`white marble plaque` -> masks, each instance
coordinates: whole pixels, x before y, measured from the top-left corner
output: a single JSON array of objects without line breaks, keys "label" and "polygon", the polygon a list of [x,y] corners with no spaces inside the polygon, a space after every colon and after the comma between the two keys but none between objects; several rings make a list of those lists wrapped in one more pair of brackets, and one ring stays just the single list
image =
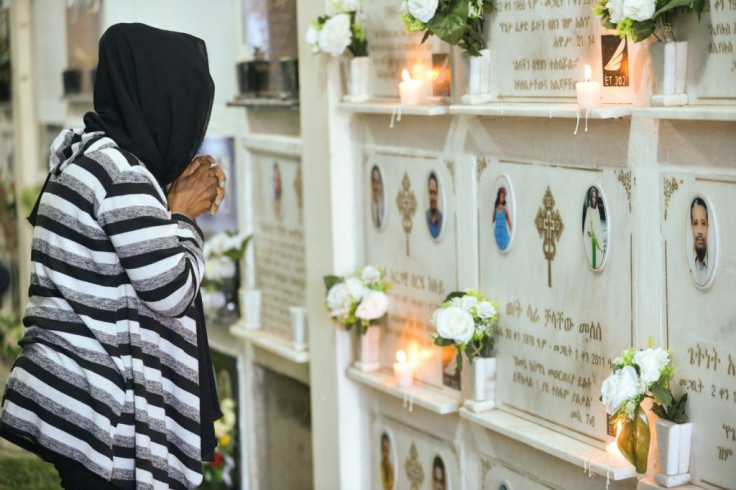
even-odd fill
[{"label": "white marble plaque", "polygon": [[[611,360],[633,344],[634,332],[632,285],[632,218],[625,171],[588,169],[563,165],[547,166],[485,158],[479,160],[478,223],[481,291],[499,303],[501,333],[496,343],[498,365],[496,399],[497,407],[601,447],[606,440],[607,424],[604,406],[599,400],[601,383],[610,373]],[[585,250],[592,243],[583,223],[592,212],[586,196],[594,185],[606,197],[605,209],[596,208],[597,231],[601,238],[598,258],[605,257],[606,268],[594,269]],[[502,208],[496,204],[500,181],[508,191],[507,201],[512,219],[513,244],[502,251],[497,245],[497,237],[507,231],[497,229]]]},{"label": "white marble plaque", "polygon": [[262,292],[261,321],[263,328],[275,330],[291,337],[291,321],[289,307],[305,304],[305,265],[302,211],[302,194],[301,165],[298,159],[256,153],[252,153],[255,230],[254,237],[257,286]]},{"label": "white marble plaque", "polygon": [[[443,386],[442,351],[434,345],[430,336],[434,330],[430,321],[433,312],[442,302],[448,293],[457,289],[456,250],[456,211],[454,181],[454,163],[435,158],[376,152],[367,156],[363,170],[366,264],[386,266],[388,278],[393,284],[389,292],[389,321],[382,333],[380,363],[391,369],[397,350],[404,349],[416,364],[415,378],[439,387]],[[385,202],[385,217],[380,223],[376,223],[373,200],[374,194],[377,202]],[[382,189],[374,192],[372,178],[376,173],[375,168],[381,173]],[[436,215],[431,211],[430,192],[433,197],[436,184]]]},{"label": "white marble plaque", "polygon": [[449,53],[449,46],[433,38],[428,39],[425,43],[421,43],[423,33],[407,33],[401,19],[400,10],[401,2],[393,0],[372,0],[363,3],[366,21],[365,23],[369,54],[372,60],[372,95],[377,98],[387,97],[398,98],[399,94],[398,87],[403,69],[407,69],[414,78],[425,76],[432,67],[432,53]]},{"label": "white marble plaque", "polygon": [[[685,391],[688,395],[687,411],[693,424],[693,433],[690,471],[695,484],[713,488],[733,488],[736,483],[736,330],[734,324],[733,292],[736,288],[736,265],[734,244],[736,240],[736,220],[732,211],[733,196],[736,191],[736,180],[694,176],[690,173],[663,173],[661,192],[665,196],[662,223],[665,246],[666,311],[665,315],[667,347],[672,350],[675,375],[671,388],[678,399]],[[699,276],[696,266],[698,235],[704,232],[691,218],[691,207],[696,197],[702,198],[707,207],[707,236],[699,242],[706,247],[705,256],[706,273]],[[696,202],[692,213],[696,217],[705,210]]]},{"label": "white marble plaque", "polygon": [[725,0],[712,0],[706,3],[706,9],[699,22],[696,15],[679,16],[673,24],[678,40],[688,40],[687,92],[690,104],[734,104],[736,100],[736,2]]},{"label": "white marble plaque", "polygon": [[636,49],[631,42],[624,44],[624,66],[612,66],[610,56],[623,53],[615,47],[601,46],[601,36],[604,32],[599,19],[590,9],[596,3],[591,0],[503,0],[496,3],[497,10],[491,18],[490,33],[490,47],[492,51],[492,76],[494,91],[500,101],[539,101],[576,103],[576,82],[584,81],[584,64],[590,64],[592,71],[592,80],[601,82],[603,102],[632,102],[637,77],[629,69],[636,54]]}]

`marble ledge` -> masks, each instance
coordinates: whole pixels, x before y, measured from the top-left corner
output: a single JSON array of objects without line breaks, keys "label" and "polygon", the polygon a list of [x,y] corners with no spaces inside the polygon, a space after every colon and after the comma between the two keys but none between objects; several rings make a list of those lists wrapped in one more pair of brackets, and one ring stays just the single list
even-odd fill
[{"label": "marble ledge", "polygon": [[[577,118],[579,113],[581,119],[585,118],[585,110],[579,110],[576,104],[544,103],[500,102],[474,105],[450,105],[450,113],[454,115],[466,115],[508,117],[534,117],[557,118]],[[590,109],[588,119],[610,119],[630,117],[634,111],[634,107],[629,104],[616,105],[612,104]]]},{"label": "marble ledge", "polygon": [[430,103],[419,105],[401,105],[398,100],[394,101],[378,101],[371,100],[364,102],[343,102],[339,103],[338,108],[345,111],[366,114],[378,114],[395,115],[398,121],[401,116],[409,115],[412,116],[440,116],[449,114],[449,106],[444,104],[434,103]]},{"label": "marble ledge", "polygon": [[669,107],[655,107],[637,108],[634,113],[635,117],[653,119],[676,120],[729,121],[736,121],[736,105],[685,105],[687,106]]},{"label": "marble ledge", "polygon": [[225,103],[227,107],[242,107],[254,109],[299,109],[299,99],[287,99],[263,97],[237,97]]},{"label": "marble ledge", "polygon": [[416,380],[412,386],[405,388],[397,387],[393,374],[387,369],[370,372],[364,372],[352,366],[347,372],[348,377],[362,384],[400,399],[410,406],[415,405],[441,415],[455,413],[459,410],[461,402],[458,398],[447,395],[439,389]]},{"label": "marble ledge", "polygon": [[255,329],[250,328],[246,328],[240,324],[235,324],[230,327],[230,333],[234,336],[242,339],[251,344],[296,364],[304,364],[309,362],[310,358],[308,350],[298,350],[294,349],[292,341],[280,335],[259,328]]},{"label": "marble ledge", "polygon": [[[637,486],[637,490],[660,490],[666,488],[657,484],[652,476],[648,476],[638,481]],[[692,484],[688,484],[675,487],[673,487],[677,490],[702,490],[702,487],[697,486]]]},{"label": "marble ledge", "polygon": [[78,94],[69,94],[62,96],[62,100],[67,102],[71,104],[86,104],[93,105],[93,97],[92,93],[80,93]]},{"label": "marble ledge", "polygon": [[637,477],[635,467],[627,462],[616,462],[609,464],[608,454],[605,449],[601,449],[582,442],[560,433],[500,410],[491,410],[486,412],[474,413],[466,409],[460,409],[460,417],[485,428],[530,446],[540,451],[580,467],[585,470],[617,481]]}]

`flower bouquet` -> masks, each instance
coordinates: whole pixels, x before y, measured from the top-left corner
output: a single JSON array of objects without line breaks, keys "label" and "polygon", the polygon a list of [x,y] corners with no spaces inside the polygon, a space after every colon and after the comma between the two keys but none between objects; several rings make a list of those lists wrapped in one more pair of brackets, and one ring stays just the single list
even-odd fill
[{"label": "flower bouquet", "polygon": [[674,40],[672,34],[671,19],[678,7],[682,7],[688,11],[697,13],[699,19],[704,7],[704,0],[601,0],[593,10],[600,18],[603,26],[609,29],[615,30],[620,37],[626,37],[635,42],[639,42],[653,35],[660,41]]},{"label": "flower bouquet", "polygon": [[251,235],[235,234],[226,231],[214,235],[206,240],[203,251],[205,258],[205,271],[202,289],[203,304],[206,311],[217,312],[223,316],[238,315],[237,294],[239,283],[238,262],[244,257]]},{"label": "flower bouquet", "polygon": [[449,44],[458,46],[472,56],[481,56],[481,50],[485,48],[485,41],[483,37],[483,24],[485,16],[492,10],[493,4],[492,0],[403,0],[401,7],[401,18],[407,32],[424,32],[423,42],[432,34]]},{"label": "flower bouquet", "polygon": [[306,33],[306,40],[313,53],[325,52],[335,57],[342,55],[346,48],[356,57],[363,57],[368,55],[368,46],[364,27],[360,21],[360,0],[346,0],[340,1],[330,0],[327,14],[310,23]]},{"label": "flower bouquet", "polygon": [[327,294],[325,304],[331,318],[345,327],[348,331],[355,327],[361,334],[365,334],[369,325],[385,324],[388,306],[388,298],[385,293],[390,288],[391,284],[385,280],[385,272],[383,268],[369,265],[362,269],[359,269],[355,275],[345,278],[338,276],[330,275],[324,277]]},{"label": "flower bouquet", "polygon": [[462,355],[463,351],[472,365],[475,358],[486,358],[491,357],[494,345],[495,335],[498,323],[498,304],[485,298],[481,293],[475,290],[469,289],[462,292],[453,292],[448,295],[440,308],[433,313],[432,322],[436,329],[432,337],[435,345],[443,347],[452,346],[456,349],[458,369],[462,370]]},{"label": "flower bouquet", "polygon": [[601,399],[614,424],[618,424],[617,444],[624,456],[635,466],[638,473],[646,473],[650,437],[650,432],[647,418],[640,405],[646,396],[654,399],[653,413],[683,420],[686,395],[679,401],[675,401],[668,387],[674,371],[668,350],[650,347],[644,350],[627,349],[622,355],[614,360],[611,375],[604,380],[601,389]]},{"label": "flower bouquet", "polygon": [[213,462],[202,462],[203,476],[203,483],[202,488],[234,488],[233,476],[232,472],[236,467],[236,453],[235,449],[237,434],[237,418],[235,410],[236,405],[234,400],[228,397],[221,400],[220,405],[224,417],[214,422],[215,435],[218,442]]}]

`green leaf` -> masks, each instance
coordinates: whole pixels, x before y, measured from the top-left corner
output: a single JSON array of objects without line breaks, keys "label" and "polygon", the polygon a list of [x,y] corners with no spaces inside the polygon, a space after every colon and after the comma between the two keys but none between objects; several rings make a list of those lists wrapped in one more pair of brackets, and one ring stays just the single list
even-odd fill
[{"label": "green leaf", "polygon": [[[675,8],[681,7],[685,7],[692,8],[693,0],[671,0],[658,10],[652,15],[652,19],[655,19],[660,16],[664,13]],[[702,6],[701,11],[702,13]]]},{"label": "green leaf", "polygon": [[428,30],[441,39],[452,45],[457,45],[460,41],[467,27],[468,19],[468,10],[469,6],[467,1],[459,1],[453,6],[451,10],[443,15],[438,8],[438,12],[427,24]]},{"label": "green leaf", "polygon": [[325,287],[327,292],[338,283],[342,282],[342,278],[340,276],[332,275],[326,275],[328,276],[324,276],[324,281]]},{"label": "green leaf", "polygon": [[452,299],[461,297],[465,296],[465,293],[460,291],[455,291],[448,294],[444,301],[444,303],[451,301]]},{"label": "green leaf", "polygon": [[654,384],[650,389],[656,401],[660,404],[669,407],[673,400],[671,392],[666,388],[660,385]]}]

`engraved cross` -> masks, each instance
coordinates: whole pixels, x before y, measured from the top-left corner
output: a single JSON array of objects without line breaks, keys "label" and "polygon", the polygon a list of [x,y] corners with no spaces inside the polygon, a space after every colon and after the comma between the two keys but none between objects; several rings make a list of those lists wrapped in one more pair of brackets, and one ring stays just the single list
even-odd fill
[{"label": "engraved cross", "polygon": [[543,252],[548,264],[548,287],[551,287],[551,263],[554,259],[556,254],[556,242],[559,241],[564,226],[558,210],[555,209],[555,200],[548,185],[543,200],[543,207],[540,207],[536,216],[535,222],[538,233],[543,240]]},{"label": "engraved cross", "polygon": [[399,192],[396,199],[396,203],[402,218],[402,224],[406,237],[406,250],[407,256],[410,256],[409,241],[409,234],[411,233],[413,225],[413,215],[415,214],[417,207],[417,201],[414,193],[411,189],[411,183],[407,173],[405,172],[402,182],[402,188]]}]

